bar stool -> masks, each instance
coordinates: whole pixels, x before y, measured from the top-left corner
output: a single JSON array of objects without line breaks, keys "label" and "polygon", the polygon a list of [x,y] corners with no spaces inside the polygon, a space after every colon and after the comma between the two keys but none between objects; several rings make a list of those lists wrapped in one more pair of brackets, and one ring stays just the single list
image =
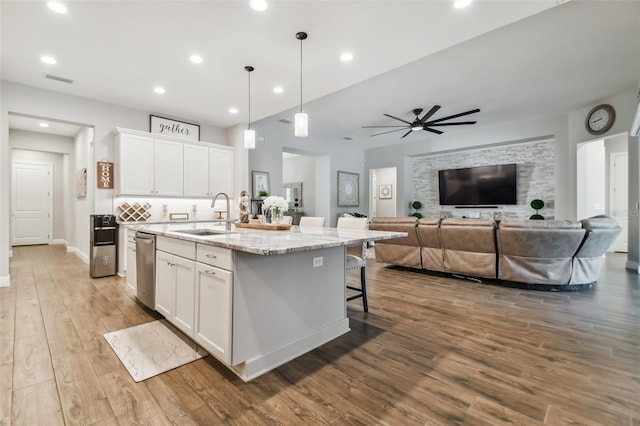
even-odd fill
[{"label": "bar stool", "polygon": [[324,227],[325,222],[325,218],[324,217],[320,217],[302,216],[300,219],[300,227]]},{"label": "bar stool", "polygon": [[[346,247],[345,271],[360,269],[361,288],[359,288],[347,285],[347,289],[352,290],[358,293],[347,297],[347,301],[353,300],[359,298],[363,298],[363,306],[364,312],[368,312],[368,304],[366,288],[366,243],[351,245]],[[337,224],[337,229],[342,230],[347,230],[351,229],[366,230],[368,227],[368,218],[355,218],[339,217]]]}]

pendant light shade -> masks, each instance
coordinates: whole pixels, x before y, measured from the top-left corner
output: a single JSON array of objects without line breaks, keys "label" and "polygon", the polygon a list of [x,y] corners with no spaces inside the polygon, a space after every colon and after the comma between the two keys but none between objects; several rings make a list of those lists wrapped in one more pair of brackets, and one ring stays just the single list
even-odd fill
[{"label": "pendant light shade", "polygon": [[251,88],[250,77],[251,73],[255,69],[251,66],[245,66],[244,68],[248,73],[248,90],[249,96],[248,94],[249,99],[248,106],[248,128],[244,131],[243,135],[244,147],[246,149],[255,149],[255,130],[251,129],[250,109],[251,107]]},{"label": "pendant light shade", "polygon": [[297,32],[296,37],[300,42],[300,111],[295,116],[294,131],[296,137],[308,137],[308,117],[306,113],[302,112],[302,41],[307,38],[307,33],[303,32]]},{"label": "pendant light shade", "polygon": [[300,112],[295,115],[295,123],[294,121],[295,136],[300,137],[308,137],[308,116],[305,112]]}]

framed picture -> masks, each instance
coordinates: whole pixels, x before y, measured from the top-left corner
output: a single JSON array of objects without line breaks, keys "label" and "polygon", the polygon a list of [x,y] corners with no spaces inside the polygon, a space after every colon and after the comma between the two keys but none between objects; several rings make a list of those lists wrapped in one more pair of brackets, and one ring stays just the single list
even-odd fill
[{"label": "framed picture", "polygon": [[200,126],[195,124],[178,121],[153,115],[150,115],[150,132],[169,136],[178,137],[191,140],[200,141]]},{"label": "framed picture", "polygon": [[269,195],[270,189],[269,172],[257,171],[252,171],[252,187],[253,189],[252,194],[252,198],[256,199],[264,196]]},{"label": "framed picture", "polygon": [[342,171],[338,171],[337,174],[338,192],[337,190],[338,198],[338,207],[359,207],[359,173],[354,173]]},{"label": "framed picture", "polygon": [[83,168],[76,172],[76,198],[86,198],[87,194],[87,168]]},{"label": "framed picture", "polygon": [[379,185],[379,199],[391,199],[392,197],[392,185],[390,184],[385,184],[383,185]]}]

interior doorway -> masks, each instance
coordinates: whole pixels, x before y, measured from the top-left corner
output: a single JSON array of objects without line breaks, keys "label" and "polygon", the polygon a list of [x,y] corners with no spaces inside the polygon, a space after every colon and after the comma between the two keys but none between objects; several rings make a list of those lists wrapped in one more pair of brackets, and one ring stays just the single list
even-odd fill
[{"label": "interior doorway", "polygon": [[628,136],[626,133],[608,137],[604,139],[588,141],[577,145],[577,220],[602,214],[608,215],[616,219],[622,228],[621,235],[608,250],[612,252],[628,252],[628,152]]},{"label": "interior doorway", "polygon": [[11,213],[12,221],[12,246],[24,245],[47,244],[51,240],[52,218],[52,197],[53,187],[52,164],[12,162],[12,194],[11,203],[12,209]]},{"label": "interior doorway", "polygon": [[397,211],[398,190],[397,185],[397,171],[396,167],[371,169],[369,180],[369,218],[380,217],[397,217]]}]

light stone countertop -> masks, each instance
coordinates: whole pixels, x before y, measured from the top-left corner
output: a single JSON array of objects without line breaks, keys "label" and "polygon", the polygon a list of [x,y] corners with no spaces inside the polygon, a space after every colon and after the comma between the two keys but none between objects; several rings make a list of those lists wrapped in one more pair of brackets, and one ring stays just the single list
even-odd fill
[{"label": "light stone countertop", "polygon": [[[302,228],[293,225],[290,230],[280,231],[249,229],[237,229],[233,225],[231,231],[225,231],[224,224],[217,222],[198,222],[189,223],[139,224],[128,228],[157,235],[216,246],[266,256],[276,255],[355,244],[370,241],[405,237],[409,234],[402,232],[395,232],[364,230],[339,230],[335,228]],[[199,229],[212,229],[220,232],[220,234],[207,236],[193,235],[175,232],[181,230],[196,230]]]}]

